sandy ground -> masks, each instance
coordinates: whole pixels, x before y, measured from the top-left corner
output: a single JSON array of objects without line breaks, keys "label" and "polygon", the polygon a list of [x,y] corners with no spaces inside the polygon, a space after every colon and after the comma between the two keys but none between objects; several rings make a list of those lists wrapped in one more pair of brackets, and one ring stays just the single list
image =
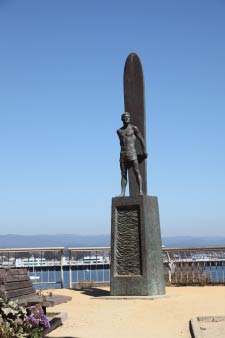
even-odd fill
[{"label": "sandy ground", "polygon": [[216,315],[221,316],[225,315],[225,287],[221,286],[214,286],[208,287],[168,287],[166,291],[167,297],[153,300],[127,300],[117,299],[111,300],[99,298],[99,296],[105,296],[109,295],[109,289],[105,288],[82,291],[66,290],[68,289],[53,290],[53,294],[62,294],[72,296],[72,301],[54,307],[48,310],[67,312],[68,318],[63,325],[50,333],[47,337],[82,338],[149,338],[190,338],[189,325],[189,321],[192,317]]}]

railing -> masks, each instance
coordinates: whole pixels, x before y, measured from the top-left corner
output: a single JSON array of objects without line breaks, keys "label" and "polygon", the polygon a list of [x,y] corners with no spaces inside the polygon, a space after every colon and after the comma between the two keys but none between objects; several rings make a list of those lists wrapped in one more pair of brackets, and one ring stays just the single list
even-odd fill
[{"label": "railing", "polygon": [[168,284],[190,285],[201,284],[199,285],[220,284],[225,284],[225,247],[207,247],[203,248],[163,248],[163,259],[165,270],[165,279]]},{"label": "railing", "polygon": [[[69,248],[67,253],[62,246],[53,248],[37,248],[15,249],[0,249],[0,268],[18,268],[26,267],[29,271],[29,273],[35,286],[39,288],[55,287],[57,286],[73,288],[90,287],[94,285],[110,285],[110,247],[74,248]],[[165,277],[166,285],[196,285],[225,284],[225,247],[210,247],[206,248],[162,248]]]},{"label": "railing", "polygon": [[13,268],[27,268],[29,272],[30,277],[34,285],[44,286],[46,287],[49,285],[60,284],[63,289],[64,285],[63,258],[64,247],[52,247],[50,248],[32,248],[10,249],[0,249],[0,269],[2,268],[6,269]]},{"label": "railing", "polygon": [[69,248],[69,288],[74,288],[89,287],[93,285],[109,285],[110,279],[110,247],[93,247],[91,248]]},{"label": "railing", "polygon": [[[225,247],[208,247],[204,248],[163,248],[162,252],[163,254],[164,273],[165,279],[167,285],[196,285],[225,284]],[[110,285],[110,275],[109,271],[110,267],[110,247],[105,248],[77,248],[69,249],[70,254],[69,273],[69,287],[71,288],[88,285],[96,285],[101,283],[106,285]],[[74,264],[72,257],[74,257],[75,261],[79,260],[79,256],[81,259],[89,253],[97,257],[108,257],[107,265],[98,265],[98,271],[94,263],[94,261],[89,267],[88,264],[84,265]],[[101,273],[103,277],[101,278]]]}]

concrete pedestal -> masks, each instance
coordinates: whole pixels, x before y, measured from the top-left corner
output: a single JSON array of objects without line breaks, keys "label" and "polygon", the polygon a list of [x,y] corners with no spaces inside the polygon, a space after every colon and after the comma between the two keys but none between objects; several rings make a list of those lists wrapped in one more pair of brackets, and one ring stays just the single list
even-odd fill
[{"label": "concrete pedestal", "polygon": [[131,196],[129,197],[116,197],[112,199],[112,213],[111,251],[110,293],[111,296],[144,296],[161,295],[165,293],[165,288],[163,267],[161,241],[159,215],[158,202],[157,197],[143,196]]}]

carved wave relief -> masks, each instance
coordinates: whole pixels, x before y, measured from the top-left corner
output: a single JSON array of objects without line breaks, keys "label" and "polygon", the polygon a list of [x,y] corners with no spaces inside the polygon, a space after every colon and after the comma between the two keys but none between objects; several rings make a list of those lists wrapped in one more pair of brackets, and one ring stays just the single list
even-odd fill
[{"label": "carved wave relief", "polygon": [[140,207],[136,206],[132,208],[118,208],[116,212],[117,212],[117,216],[116,247],[116,273],[119,275],[130,275],[130,276],[142,274],[141,255],[140,225],[140,213],[139,208]]}]

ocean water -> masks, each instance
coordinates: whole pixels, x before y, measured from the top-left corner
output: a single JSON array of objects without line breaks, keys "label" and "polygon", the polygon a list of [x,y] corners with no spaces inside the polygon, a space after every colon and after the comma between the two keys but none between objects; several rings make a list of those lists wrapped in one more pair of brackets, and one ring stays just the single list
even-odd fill
[{"label": "ocean water", "polygon": [[[73,283],[84,282],[90,282],[92,281],[97,282],[109,282],[110,278],[110,270],[108,269],[91,269],[85,268],[87,269],[79,270],[72,270],[72,281]],[[31,276],[35,275],[40,277],[41,278],[37,281],[42,283],[44,284],[33,283],[34,287],[38,289],[61,288],[61,275],[60,271],[42,271],[40,272],[30,273]],[[64,287],[67,288],[69,287],[69,271],[64,271]],[[52,284],[47,283],[52,281]]]}]

